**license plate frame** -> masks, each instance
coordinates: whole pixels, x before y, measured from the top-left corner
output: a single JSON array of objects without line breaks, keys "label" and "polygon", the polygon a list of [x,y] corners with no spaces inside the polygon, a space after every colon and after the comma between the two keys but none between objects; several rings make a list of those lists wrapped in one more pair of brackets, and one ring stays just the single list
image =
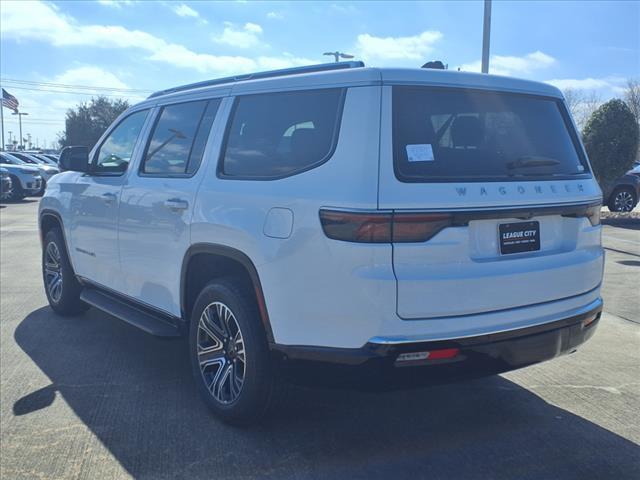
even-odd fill
[{"label": "license plate frame", "polygon": [[532,252],[540,250],[540,223],[537,221],[530,221],[526,222],[521,222],[503,223],[498,225],[499,246],[501,255],[508,255],[512,254]]}]

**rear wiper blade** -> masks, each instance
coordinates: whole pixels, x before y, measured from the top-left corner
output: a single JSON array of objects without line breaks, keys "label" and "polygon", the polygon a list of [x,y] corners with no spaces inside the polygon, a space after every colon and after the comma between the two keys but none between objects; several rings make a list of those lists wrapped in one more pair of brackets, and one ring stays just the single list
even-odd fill
[{"label": "rear wiper blade", "polygon": [[507,168],[512,169],[543,166],[550,166],[557,165],[561,163],[560,161],[552,158],[547,157],[529,156],[519,157],[516,161],[514,161],[507,163]]}]

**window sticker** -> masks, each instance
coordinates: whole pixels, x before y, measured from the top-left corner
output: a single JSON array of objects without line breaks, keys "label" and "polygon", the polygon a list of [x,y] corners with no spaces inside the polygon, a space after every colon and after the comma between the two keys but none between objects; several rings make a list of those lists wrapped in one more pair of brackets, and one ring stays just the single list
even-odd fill
[{"label": "window sticker", "polygon": [[407,144],[406,147],[407,157],[409,162],[419,162],[434,161],[434,156],[432,146],[431,144]]}]

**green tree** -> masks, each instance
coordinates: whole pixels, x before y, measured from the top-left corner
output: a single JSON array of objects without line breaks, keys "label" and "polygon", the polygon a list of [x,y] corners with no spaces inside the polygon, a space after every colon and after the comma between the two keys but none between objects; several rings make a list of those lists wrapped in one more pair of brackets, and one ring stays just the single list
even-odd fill
[{"label": "green tree", "polygon": [[110,100],[107,97],[99,96],[87,102],[80,103],[76,108],[67,110],[65,124],[65,132],[61,133],[58,140],[61,148],[66,146],[75,145],[81,145],[92,148],[112,122],[125,110],[129,107],[129,103],[125,100],[120,99]]},{"label": "green tree", "polygon": [[635,117],[630,109],[622,100],[614,99],[603,104],[591,115],[583,130],[583,142],[590,160],[593,170],[606,198],[609,194],[617,179],[631,168],[638,147],[639,133]]}]

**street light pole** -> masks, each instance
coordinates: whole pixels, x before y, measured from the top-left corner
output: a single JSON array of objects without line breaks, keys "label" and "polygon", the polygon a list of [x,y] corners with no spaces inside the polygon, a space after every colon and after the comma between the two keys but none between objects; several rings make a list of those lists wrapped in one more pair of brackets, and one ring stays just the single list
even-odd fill
[{"label": "street light pole", "polygon": [[29,115],[28,113],[15,111],[17,112],[12,113],[12,115],[18,115],[19,119],[19,124],[20,144],[21,150],[24,150],[23,140],[22,131],[22,125],[21,120],[22,116]]},{"label": "street light pole", "polygon": [[338,63],[340,58],[347,59],[351,59],[355,57],[352,55],[337,51],[333,52],[327,52],[323,53],[323,55],[328,56],[333,56],[335,60],[335,63]]},{"label": "street light pole", "polygon": [[484,0],[484,10],[483,33],[482,56],[482,73],[488,73],[489,69],[489,61],[490,39],[491,15],[491,0]]}]

